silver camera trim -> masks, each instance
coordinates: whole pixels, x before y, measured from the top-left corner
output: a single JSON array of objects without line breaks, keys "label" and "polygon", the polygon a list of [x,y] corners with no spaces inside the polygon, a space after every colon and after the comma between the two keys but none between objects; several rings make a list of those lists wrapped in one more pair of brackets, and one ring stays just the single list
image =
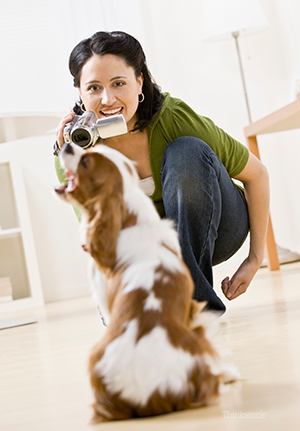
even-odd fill
[{"label": "silver camera trim", "polygon": [[[94,146],[99,138],[104,139],[124,134],[128,132],[127,125],[123,115],[119,114],[109,117],[100,118],[96,122],[91,124],[91,126],[84,124],[85,120],[84,116],[88,116],[86,113],[81,116],[75,115],[74,116],[71,122],[66,124],[63,135],[65,143],[69,143],[72,142],[84,149]],[[75,132],[80,129],[86,131],[89,138],[89,143],[83,146],[76,142],[73,138]],[[88,113],[92,113],[91,117],[96,118],[95,114],[91,111],[85,111]],[[86,122],[90,122],[91,118],[87,118]]]}]

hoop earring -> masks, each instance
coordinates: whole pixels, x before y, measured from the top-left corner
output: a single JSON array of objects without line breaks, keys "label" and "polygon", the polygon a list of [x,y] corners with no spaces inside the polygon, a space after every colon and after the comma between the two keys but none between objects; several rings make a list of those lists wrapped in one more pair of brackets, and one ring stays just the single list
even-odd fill
[{"label": "hoop earring", "polygon": [[81,110],[84,112],[86,112],[86,109],[84,104],[82,102],[81,105]]},{"label": "hoop earring", "polygon": [[141,96],[141,100],[140,97],[139,98],[139,103],[142,103],[145,99],[145,97],[143,93],[142,92],[139,96]]}]

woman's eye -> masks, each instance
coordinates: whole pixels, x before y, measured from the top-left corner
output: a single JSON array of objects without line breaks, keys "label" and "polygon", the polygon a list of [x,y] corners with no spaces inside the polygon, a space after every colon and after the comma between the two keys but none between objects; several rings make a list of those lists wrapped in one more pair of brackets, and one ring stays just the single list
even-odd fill
[{"label": "woman's eye", "polygon": [[93,85],[89,87],[88,90],[89,91],[91,92],[99,90],[101,88],[97,85]]},{"label": "woman's eye", "polygon": [[120,87],[124,85],[125,85],[125,83],[121,81],[118,81],[114,83],[115,88],[116,87]]}]

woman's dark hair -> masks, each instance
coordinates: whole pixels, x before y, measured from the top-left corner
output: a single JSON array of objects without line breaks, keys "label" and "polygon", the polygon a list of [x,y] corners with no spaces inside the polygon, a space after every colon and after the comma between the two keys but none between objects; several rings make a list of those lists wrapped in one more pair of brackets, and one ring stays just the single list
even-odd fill
[{"label": "woman's dark hair", "polygon": [[[102,55],[111,54],[122,58],[126,64],[134,69],[137,79],[142,73],[144,78],[143,87],[144,101],[140,103],[137,110],[138,120],[135,125],[133,131],[145,129],[153,120],[157,113],[161,109],[165,97],[161,92],[161,90],[155,82],[148,69],[144,52],[140,44],[135,38],[124,32],[115,31],[113,32],[98,32],[89,38],[83,40],[72,50],[69,60],[69,68],[73,78],[74,87],[79,87],[82,69],[86,62],[94,55]],[[81,100],[73,109],[76,114],[80,115],[84,112],[81,109]]]}]

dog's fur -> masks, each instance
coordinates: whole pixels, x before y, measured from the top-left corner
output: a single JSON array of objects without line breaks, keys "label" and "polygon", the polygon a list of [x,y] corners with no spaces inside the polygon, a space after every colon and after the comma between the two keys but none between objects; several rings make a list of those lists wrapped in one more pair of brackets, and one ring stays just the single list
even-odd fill
[{"label": "dog's fur", "polygon": [[[91,381],[95,396],[94,411],[94,422],[154,415],[206,405],[217,399],[222,381],[228,378],[220,353],[208,333],[209,322],[216,320],[210,314],[201,311],[205,304],[199,304],[192,300],[194,286],[188,270],[182,259],[177,234],[171,221],[160,219],[152,202],[139,187],[139,179],[133,163],[120,153],[103,145],[91,150],[85,151],[72,143],[64,146],[60,154],[60,161],[69,179],[69,185],[57,188],[56,192],[64,200],[80,208],[83,215],[83,245],[96,263],[91,272],[92,283],[100,301],[100,310],[108,327],[103,337],[92,351],[89,366]],[[100,273],[104,274],[107,282],[104,286]]]}]

